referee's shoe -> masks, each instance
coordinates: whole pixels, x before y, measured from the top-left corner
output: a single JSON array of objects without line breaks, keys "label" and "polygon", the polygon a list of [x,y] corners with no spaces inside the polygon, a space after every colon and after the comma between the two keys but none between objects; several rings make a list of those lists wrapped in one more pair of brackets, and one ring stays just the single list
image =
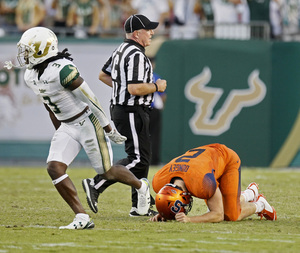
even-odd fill
[{"label": "referee's shoe", "polygon": [[154,215],[158,214],[158,212],[149,208],[148,212],[144,215],[140,215],[137,211],[137,208],[133,207],[132,207],[129,214],[130,217],[134,217],[149,216],[156,216]]},{"label": "referee's shoe", "polygon": [[155,205],[155,201],[153,197],[152,196],[151,194],[150,197],[150,206],[148,210],[145,215],[144,213],[143,215],[142,215],[138,213],[138,209],[136,207],[132,207],[129,214],[130,217],[134,217],[149,216],[154,216],[159,213],[158,212],[150,208],[154,207],[152,206]]},{"label": "referee's shoe", "polygon": [[97,208],[99,193],[94,187],[94,180],[91,178],[89,178],[87,179],[82,180],[82,185],[84,190],[86,194],[86,196],[87,202],[91,210],[95,213],[99,212],[98,211],[98,206]]}]

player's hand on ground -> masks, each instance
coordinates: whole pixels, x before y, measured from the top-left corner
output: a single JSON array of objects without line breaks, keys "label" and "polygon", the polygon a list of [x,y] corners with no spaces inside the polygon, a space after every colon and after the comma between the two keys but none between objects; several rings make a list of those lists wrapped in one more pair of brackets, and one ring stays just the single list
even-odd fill
[{"label": "player's hand on ground", "polygon": [[188,218],[183,212],[179,212],[181,213],[177,213],[175,216],[176,221],[182,222],[185,223],[190,222],[189,216]]},{"label": "player's hand on ground", "polygon": [[127,137],[123,136],[115,129],[114,128],[111,132],[107,133],[107,135],[110,139],[112,141],[117,144],[121,144],[127,140]]},{"label": "player's hand on ground", "polygon": [[166,221],[160,214],[158,214],[152,217],[150,217],[149,221],[159,222]]}]

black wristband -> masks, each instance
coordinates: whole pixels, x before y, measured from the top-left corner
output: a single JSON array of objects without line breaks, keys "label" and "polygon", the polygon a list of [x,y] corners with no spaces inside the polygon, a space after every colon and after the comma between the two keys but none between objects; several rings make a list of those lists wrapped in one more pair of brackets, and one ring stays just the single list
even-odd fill
[{"label": "black wristband", "polygon": [[158,87],[156,83],[154,81],[155,88],[156,86],[156,91],[158,91]]}]

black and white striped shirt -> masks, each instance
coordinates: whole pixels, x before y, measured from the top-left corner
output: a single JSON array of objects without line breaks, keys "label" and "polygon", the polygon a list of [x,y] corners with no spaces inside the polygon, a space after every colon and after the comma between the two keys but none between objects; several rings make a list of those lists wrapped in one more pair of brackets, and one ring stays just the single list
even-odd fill
[{"label": "black and white striped shirt", "polygon": [[134,96],[129,93],[127,88],[128,84],[139,83],[153,83],[153,70],[151,62],[145,54],[145,48],[138,43],[132,40],[125,39],[123,43],[114,51],[112,55],[103,67],[102,70],[105,74],[111,75],[112,79],[113,89],[112,93],[111,102],[114,105],[126,105],[130,106],[137,105],[143,105],[149,107],[153,100],[153,93],[147,95],[141,96]]}]

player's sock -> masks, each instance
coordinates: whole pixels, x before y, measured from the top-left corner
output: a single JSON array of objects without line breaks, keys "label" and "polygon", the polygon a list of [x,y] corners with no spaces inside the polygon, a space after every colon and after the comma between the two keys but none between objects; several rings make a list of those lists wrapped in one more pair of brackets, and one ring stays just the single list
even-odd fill
[{"label": "player's sock", "polygon": [[84,213],[77,213],[76,216],[77,217],[81,219],[86,220],[88,221],[89,219],[89,215]]},{"label": "player's sock", "polygon": [[247,189],[241,193],[244,198],[246,202],[253,201],[255,196],[253,190]]},{"label": "player's sock", "polygon": [[147,190],[148,186],[145,181],[141,180],[140,180],[142,184],[140,188],[136,190],[140,193],[143,194],[145,194],[145,193]]}]

